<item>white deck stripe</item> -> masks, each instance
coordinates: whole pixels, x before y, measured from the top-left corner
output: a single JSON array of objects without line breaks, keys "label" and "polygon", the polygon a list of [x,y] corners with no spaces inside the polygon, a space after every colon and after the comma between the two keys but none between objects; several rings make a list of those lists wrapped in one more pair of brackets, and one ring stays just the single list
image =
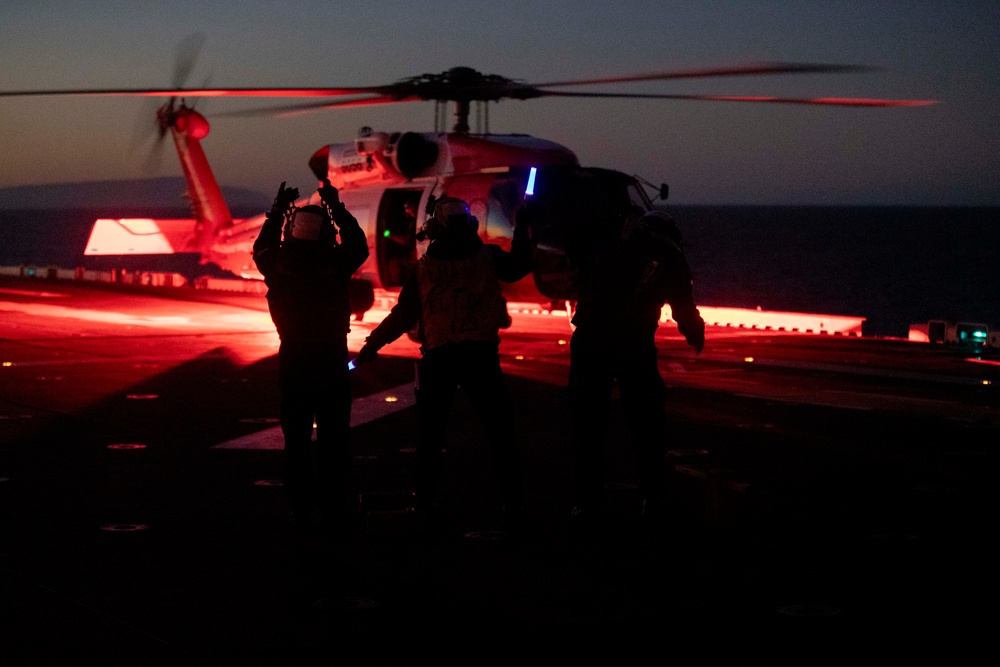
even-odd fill
[{"label": "white deck stripe", "polygon": [[[412,406],[416,403],[412,383],[407,383],[379,393],[356,399],[352,402],[351,426],[355,427],[389,415]],[[267,429],[218,444],[212,447],[220,449],[266,450],[281,450],[285,446],[280,426]]]}]

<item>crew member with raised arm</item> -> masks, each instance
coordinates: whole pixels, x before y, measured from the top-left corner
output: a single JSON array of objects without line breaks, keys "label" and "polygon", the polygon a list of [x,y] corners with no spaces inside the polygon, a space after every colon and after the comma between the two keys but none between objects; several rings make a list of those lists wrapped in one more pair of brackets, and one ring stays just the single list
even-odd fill
[{"label": "crew member with raised arm", "polygon": [[[352,275],[370,254],[366,237],[354,216],[345,208],[335,187],[325,179],[318,190],[319,203],[295,206],[299,191],[282,183],[253,247],[253,258],[266,283],[269,311],[280,338],[279,354],[280,418],[285,448],[284,486],[290,505],[292,525],[306,526],[317,507],[330,528],[340,528],[348,515],[345,486],[351,458],[350,433],[351,394],[347,340],[352,312],[349,287]],[[312,436],[315,422],[315,452]]]}]

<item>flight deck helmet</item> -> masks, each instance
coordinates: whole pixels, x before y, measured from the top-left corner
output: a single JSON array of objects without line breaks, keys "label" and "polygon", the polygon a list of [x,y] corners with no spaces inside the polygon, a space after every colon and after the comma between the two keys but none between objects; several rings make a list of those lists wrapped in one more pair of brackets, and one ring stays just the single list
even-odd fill
[{"label": "flight deck helmet", "polygon": [[656,242],[667,240],[680,247],[682,241],[682,234],[673,217],[661,210],[652,210],[646,212],[638,219],[632,232],[640,239]]},{"label": "flight deck helmet", "polygon": [[435,203],[433,215],[426,220],[417,238],[422,241],[426,238],[432,240],[446,233],[467,232],[476,233],[478,229],[478,219],[471,214],[468,204],[461,199],[450,197],[443,197]]},{"label": "flight deck helmet", "polygon": [[294,239],[305,241],[317,241],[325,237],[329,237],[332,230],[332,223],[329,215],[324,207],[316,205],[307,205],[300,208],[293,209],[286,222],[284,232],[285,240]]}]

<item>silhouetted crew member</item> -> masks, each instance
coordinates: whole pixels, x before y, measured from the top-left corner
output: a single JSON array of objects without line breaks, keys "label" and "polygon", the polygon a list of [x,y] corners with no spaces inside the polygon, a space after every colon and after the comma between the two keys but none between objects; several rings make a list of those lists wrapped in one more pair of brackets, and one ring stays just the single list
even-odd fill
[{"label": "silhouetted crew member", "polygon": [[505,527],[512,529],[520,517],[522,486],[518,447],[511,414],[512,407],[502,374],[498,355],[499,329],[509,323],[498,281],[515,282],[530,272],[530,245],[525,226],[515,225],[510,253],[493,244],[484,244],[477,232],[478,222],[464,201],[448,197],[439,200],[420,234],[432,240],[414,272],[402,288],[396,305],[369,337],[359,354],[359,362],[372,361],[382,347],[418,325],[422,356],[418,366],[417,397],[420,431],[417,449],[416,507],[434,513],[442,474],[442,452],[451,406],[457,388],[461,386],[483,423],[491,446],[503,506]]},{"label": "silhouetted crew member", "polygon": [[699,354],[704,345],[704,324],[693,298],[692,275],[681,246],[681,234],[672,218],[663,211],[652,211],[627,219],[621,233],[609,243],[598,243],[589,265],[583,267],[583,281],[573,324],[569,388],[577,451],[575,517],[594,522],[602,511],[605,470],[605,442],[614,381],[618,381],[620,396],[636,452],[644,515],[653,517],[662,513],[665,497],[665,415],[664,411],[665,387],[658,368],[655,335],[663,305],[668,302],[681,334]]},{"label": "silhouetted crew member", "polygon": [[[335,523],[345,518],[344,487],[351,458],[350,443],[351,396],[347,341],[351,311],[349,285],[352,274],[362,265],[369,253],[367,239],[354,216],[340,203],[338,192],[327,179],[318,190],[322,205],[293,206],[299,190],[281,186],[253,247],[253,258],[268,287],[266,296],[270,313],[279,335],[280,422],[285,442],[285,489],[290,500],[292,523],[303,524],[318,505],[326,520]],[[314,420],[316,428],[316,450],[314,463],[312,437]],[[339,229],[340,243],[333,222]]]}]

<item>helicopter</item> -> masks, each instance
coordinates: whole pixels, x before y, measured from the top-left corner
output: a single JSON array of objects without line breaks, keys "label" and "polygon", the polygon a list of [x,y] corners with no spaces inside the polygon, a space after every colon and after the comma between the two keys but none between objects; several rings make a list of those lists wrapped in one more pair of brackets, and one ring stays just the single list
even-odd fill
[{"label": "helicopter", "polygon": [[[233,220],[201,144],[211,129],[207,118],[185,102],[189,98],[220,97],[319,97],[321,101],[219,114],[284,116],[349,107],[428,101],[435,102],[435,131],[377,131],[364,126],[352,141],[322,145],[307,161],[318,183],[328,179],[365,231],[370,245],[369,259],[352,277],[352,307],[357,318],[373,305],[375,290],[398,291],[427,247],[419,232],[438,198],[445,196],[466,200],[484,241],[509,248],[517,210],[529,196],[541,212],[531,230],[533,270],[529,276],[504,288],[507,300],[556,304],[575,301],[579,284],[579,262],[574,258],[598,226],[631,213],[653,209],[655,200],[667,200],[669,188],[616,170],[582,166],[571,149],[554,142],[524,134],[490,134],[488,103],[508,99],[523,101],[551,96],[581,98],[628,98],[875,107],[924,106],[934,101],[842,98],[800,98],[587,92],[565,91],[564,87],[673,79],[865,71],[874,68],[855,65],[769,63],[529,84],[461,66],[378,86],[309,88],[183,88],[201,40],[188,43],[186,56],[177,58],[173,86],[167,89],[21,91],[0,93],[0,97],[42,95],[146,96],[170,98],[156,111],[155,128],[160,143],[169,133],[180,158],[193,220],[97,220],[84,254],[105,255],[197,252],[203,265],[211,263],[245,280],[262,280],[252,260],[252,249],[265,215]],[[454,126],[445,130],[445,108],[453,104]],[[473,132],[468,121],[473,104],[477,104],[477,132]],[[295,204],[318,203],[317,192]]]}]

